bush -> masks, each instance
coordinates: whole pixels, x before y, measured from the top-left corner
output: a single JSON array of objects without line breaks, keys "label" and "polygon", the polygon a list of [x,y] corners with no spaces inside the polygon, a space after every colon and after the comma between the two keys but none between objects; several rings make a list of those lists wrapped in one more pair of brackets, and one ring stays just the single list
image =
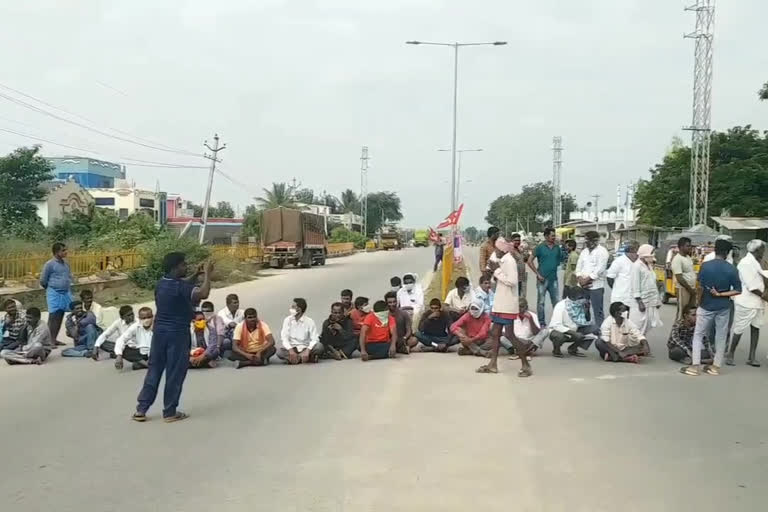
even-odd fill
[{"label": "bush", "polygon": [[181,252],[185,254],[191,272],[201,263],[210,257],[211,253],[209,249],[191,238],[187,237],[178,238],[177,236],[167,233],[163,233],[155,239],[145,243],[138,248],[145,258],[145,266],[131,272],[130,278],[137,286],[147,289],[154,289],[157,282],[163,277],[164,273],[162,266],[163,259],[169,252]]},{"label": "bush", "polygon": [[352,231],[344,227],[336,227],[331,231],[331,235],[329,241],[331,243],[346,243],[353,242],[356,249],[364,249],[366,244],[367,238],[360,233]]}]

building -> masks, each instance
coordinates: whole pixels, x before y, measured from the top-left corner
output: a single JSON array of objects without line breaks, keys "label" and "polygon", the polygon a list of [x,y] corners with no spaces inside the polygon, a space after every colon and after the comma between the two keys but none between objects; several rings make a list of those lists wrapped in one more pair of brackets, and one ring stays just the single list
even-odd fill
[{"label": "building", "polygon": [[65,180],[71,177],[80,185],[85,188],[111,188],[115,186],[115,181],[120,179],[124,180],[126,176],[125,167],[115,163],[98,160],[89,157],[71,156],[66,156],[62,157],[46,158],[54,167],[54,174],[56,178]]},{"label": "building", "polygon": [[759,239],[764,241],[768,241],[768,217],[730,217],[722,216],[716,217],[710,217],[718,226],[721,233],[732,237],[734,245],[744,249],[749,241],[753,239]]},{"label": "building", "polygon": [[[205,232],[204,243],[222,245],[220,244],[228,245],[238,240],[242,232],[242,227],[244,222],[244,218],[209,218]],[[172,218],[168,217],[167,227],[180,235],[178,236],[189,236],[196,240],[199,238],[199,233],[201,225],[201,219],[198,217],[182,217]]]},{"label": "building", "polygon": [[57,180],[46,181],[39,186],[47,193],[44,198],[38,201],[33,201],[32,204],[36,207],[38,216],[45,227],[53,226],[56,221],[61,218],[67,213],[79,212],[87,213],[89,206],[94,204],[94,199],[87,190],[78,184],[74,179],[62,180]]},{"label": "building", "polygon": [[299,209],[323,216],[326,220],[326,224],[338,224],[352,231],[362,231],[362,217],[351,212],[340,214],[336,214],[332,213],[332,207],[325,205],[321,205],[300,203],[296,203],[296,207]]},{"label": "building", "polygon": [[162,193],[137,188],[126,180],[117,179],[114,187],[106,188],[90,188],[89,192],[93,196],[96,207],[109,209],[115,212],[119,218],[125,218],[137,212],[142,212],[148,215],[159,224],[164,224],[166,220],[166,202]]},{"label": "building", "polygon": [[174,218],[190,218],[194,217],[194,210],[190,201],[182,199],[180,195],[176,194],[169,194],[165,202],[166,204],[167,216],[169,219]]}]

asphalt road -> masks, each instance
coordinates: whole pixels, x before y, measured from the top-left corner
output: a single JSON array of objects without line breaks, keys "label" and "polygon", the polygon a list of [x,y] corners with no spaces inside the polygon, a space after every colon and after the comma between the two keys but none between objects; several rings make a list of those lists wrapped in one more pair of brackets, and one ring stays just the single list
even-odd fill
[{"label": "asphalt road", "polygon": [[[478,358],[426,353],[367,363],[354,360],[296,367],[279,365],[238,370],[228,367],[190,372],[181,405],[193,417],[176,425],[159,422],[159,403],[150,412],[152,419],[143,425],[129,421],[144,372],[116,372],[109,361],[63,360],[56,354],[42,367],[0,367],[0,491],[3,511],[103,512],[133,510],[160,511],[465,511],[469,510],[576,511],[762,510],[768,495],[763,480],[768,462],[768,412],[762,404],[768,370],[745,367],[743,350],[738,356],[739,365],[717,377],[684,378],[666,357],[664,342],[675,306],[663,307],[664,328],[650,334],[656,357],[638,365],[603,363],[592,350],[588,359],[554,359],[545,353],[533,361],[534,377],[524,380],[516,377],[518,363],[502,359],[499,375],[475,375]],[[342,287],[375,297],[388,289],[390,276],[412,270],[424,274],[431,262],[431,250],[411,249],[396,253],[363,254],[331,261],[326,268],[281,271],[275,276],[233,287],[245,306],[255,305],[267,322],[277,329],[294,296],[307,297],[310,315],[319,322]],[[218,307],[229,290],[216,290],[212,296]],[[528,299],[535,303],[533,283]]]}]

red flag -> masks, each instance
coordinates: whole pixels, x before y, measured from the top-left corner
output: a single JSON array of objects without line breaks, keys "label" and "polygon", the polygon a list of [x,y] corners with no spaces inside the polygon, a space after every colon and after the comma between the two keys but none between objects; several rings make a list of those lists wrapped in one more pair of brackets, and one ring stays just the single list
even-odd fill
[{"label": "red flag", "polygon": [[430,226],[429,229],[429,240],[433,242],[437,241],[438,237],[438,235],[436,231],[434,231]]},{"label": "red flag", "polygon": [[445,218],[445,220],[437,226],[437,229],[441,229],[446,228],[452,226],[458,225],[461,215],[463,211],[463,204],[461,204],[458,209]]}]

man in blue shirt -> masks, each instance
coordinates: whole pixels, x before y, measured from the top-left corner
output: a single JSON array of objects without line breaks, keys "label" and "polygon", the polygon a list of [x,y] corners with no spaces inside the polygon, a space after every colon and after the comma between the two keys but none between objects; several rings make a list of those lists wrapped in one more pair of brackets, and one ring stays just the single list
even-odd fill
[{"label": "man in blue shirt", "polygon": [[[547,293],[549,294],[552,307],[558,302],[558,268],[563,259],[563,252],[561,246],[555,243],[556,237],[555,229],[551,227],[547,227],[544,231],[545,242],[538,245],[534,253],[533,257],[529,259],[529,266],[537,276],[537,313],[539,324],[543,327],[545,324],[545,302]],[[533,264],[534,259],[538,261],[538,268]]]},{"label": "man in blue shirt", "polygon": [[40,285],[45,290],[49,316],[48,323],[52,339],[55,345],[64,345],[56,340],[65,314],[70,309],[70,305],[73,299],[71,293],[72,278],[70,266],[65,259],[67,255],[67,248],[65,244],[58,242],[53,244],[52,249],[53,257],[45,263],[41,272]]},{"label": "man in blue shirt", "polygon": [[[166,375],[165,382],[163,418],[165,422],[173,422],[185,419],[189,416],[177,409],[184,381],[189,365],[189,357],[191,344],[190,323],[194,315],[195,305],[209,296],[211,285],[212,262],[206,262],[203,270],[199,269],[195,274],[187,278],[188,269],[184,253],[173,252],[166,255],[163,261],[165,276],[157,283],[155,291],[156,314],[150,351],[148,372],[138,398],[138,404],[132,419],[139,422],[146,421],[146,414],[156,397],[163,371]],[[200,286],[196,286],[197,277],[203,273],[203,281]]]},{"label": "man in blue shirt", "polygon": [[729,240],[716,240],[715,247],[715,259],[704,263],[701,267],[698,276],[699,287],[697,291],[699,307],[696,314],[697,318],[692,343],[692,365],[681,368],[681,372],[687,375],[696,376],[700,375],[701,357],[704,338],[708,333],[713,322],[715,329],[715,355],[713,364],[704,368],[705,372],[711,375],[719,375],[726,348],[726,339],[730,314],[730,298],[741,293],[741,282],[736,268],[725,260],[732,249],[732,244]]}]

